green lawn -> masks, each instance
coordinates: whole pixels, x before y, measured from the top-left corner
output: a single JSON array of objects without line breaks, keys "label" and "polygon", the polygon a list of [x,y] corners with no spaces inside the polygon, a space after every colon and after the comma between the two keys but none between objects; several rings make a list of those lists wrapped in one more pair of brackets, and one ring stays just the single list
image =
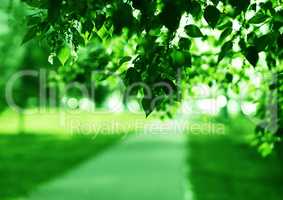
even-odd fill
[{"label": "green lawn", "polygon": [[256,149],[248,145],[248,143],[243,140],[236,139],[238,134],[243,135],[243,132],[248,124],[242,123],[231,125],[235,128],[229,129],[228,135],[224,136],[189,135],[187,144],[188,152],[188,165],[190,170],[188,174],[188,180],[192,186],[192,189],[196,200],[262,200],[266,199],[273,200],[281,200],[283,196],[283,150],[282,145],[277,147],[273,155],[267,158],[263,158],[257,153]]},{"label": "green lawn", "polygon": [[52,110],[45,112],[37,112],[25,115],[25,133],[37,133],[35,134],[28,134],[18,135],[18,114],[10,110],[8,110],[0,115],[0,200],[9,200],[26,195],[32,190],[40,184],[49,180],[61,174],[74,167],[83,161],[94,156],[130,133],[137,133],[143,130],[143,126],[151,123],[155,118],[149,120],[145,118],[143,114],[121,113],[93,112],[73,112],[62,110]]},{"label": "green lawn", "polygon": [[[48,111],[42,111],[40,112],[35,109],[29,109],[25,111],[32,113],[33,114],[28,114],[28,113],[24,115],[24,122],[25,120],[24,130],[29,133],[36,133],[61,134],[68,134],[80,131],[84,134],[91,133],[107,133],[126,132],[130,131],[135,132],[141,131],[142,127],[136,125],[143,125],[152,121],[155,120],[154,116],[147,120],[143,113],[123,113],[95,112],[71,111],[60,109],[51,109]],[[13,134],[18,133],[19,116],[15,111],[8,110],[0,115],[0,133],[9,134]]]},{"label": "green lawn", "polygon": [[83,161],[94,156],[119,140],[122,135],[99,135],[94,138],[90,138],[90,136],[77,136],[55,135],[39,135],[27,134],[25,135],[0,135],[0,199],[3,200],[13,199],[19,197],[27,195],[32,190],[40,184],[49,180],[61,174],[74,167]]}]

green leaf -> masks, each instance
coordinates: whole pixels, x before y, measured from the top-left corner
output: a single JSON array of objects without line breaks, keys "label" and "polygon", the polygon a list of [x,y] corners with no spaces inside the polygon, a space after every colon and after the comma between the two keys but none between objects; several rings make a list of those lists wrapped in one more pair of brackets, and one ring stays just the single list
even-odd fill
[{"label": "green leaf", "polygon": [[171,56],[171,60],[173,65],[177,68],[182,67],[191,67],[192,63],[192,61],[191,54],[187,51],[173,50],[170,56]]},{"label": "green leaf", "polygon": [[134,67],[131,67],[127,70],[125,78],[126,84],[126,85],[130,85],[134,83],[139,82],[141,80],[141,76],[138,72]]},{"label": "green leaf", "polygon": [[167,95],[172,98],[176,93],[178,89],[177,85],[171,80],[166,78],[167,79],[163,79],[159,81],[163,83],[164,83],[168,86],[166,87],[162,87],[163,92]]},{"label": "green leaf", "polygon": [[211,0],[215,6],[216,5],[218,4],[220,0]]},{"label": "green leaf", "polygon": [[257,5],[258,4],[254,3],[249,6],[249,10],[251,10],[256,11],[257,9]]},{"label": "green leaf", "polygon": [[60,60],[59,57],[55,56],[53,59],[52,67],[53,66],[56,68],[63,66],[63,64]]},{"label": "green leaf", "polygon": [[32,15],[30,16],[28,16],[27,19],[27,25],[29,26],[33,26],[39,24],[41,21],[41,17]]},{"label": "green leaf", "polygon": [[278,37],[277,42],[277,44],[279,48],[283,49],[283,34],[282,34]]},{"label": "green leaf", "polygon": [[248,44],[253,45],[257,38],[258,38],[256,33],[253,31],[251,31],[251,32],[247,34],[246,39]]},{"label": "green leaf", "polygon": [[227,28],[232,28],[233,25],[231,21],[229,19],[228,21],[226,20],[222,22],[217,25],[217,27],[219,30],[223,30]]},{"label": "green leaf", "polygon": [[244,39],[242,37],[239,41],[239,43],[238,43],[240,47],[242,50],[243,51],[245,51],[247,47],[247,46]]},{"label": "green leaf", "polygon": [[185,50],[189,50],[191,46],[191,40],[187,38],[180,38],[178,45],[180,49]]},{"label": "green leaf", "polygon": [[258,52],[256,47],[255,46],[251,46],[247,48],[245,52],[245,56],[246,58],[250,63],[252,65],[255,67],[257,65],[259,58]]},{"label": "green leaf", "polygon": [[142,106],[144,111],[146,115],[147,118],[154,110],[155,109],[153,104],[151,103],[153,103],[152,99],[144,97],[142,100]]},{"label": "green leaf", "polygon": [[135,84],[135,83],[139,83],[141,80],[141,76],[138,72],[134,67],[132,67],[128,69],[125,76],[124,81],[125,85],[129,88],[127,88],[127,91],[128,89],[127,94],[136,96],[137,95],[140,88],[141,88],[140,86]]},{"label": "green leaf", "polygon": [[120,35],[122,32],[123,28],[127,27],[130,28],[132,27],[134,20],[132,7],[128,4],[124,3],[121,3],[113,10],[111,20],[113,22],[114,30],[114,34],[116,34]]},{"label": "green leaf", "polygon": [[233,50],[233,42],[231,41],[229,41],[225,43],[222,47],[218,57],[218,63],[228,54]]},{"label": "green leaf", "polygon": [[145,2],[141,0],[132,0],[132,4],[135,9],[139,9],[140,11],[144,6],[144,4]]},{"label": "green leaf", "polygon": [[60,18],[60,14],[61,8],[62,0],[49,0],[48,7],[48,21],[52,24],[53,24]]},{"label": "green leaf", "polygon": [[271,33],[267,33],[269,34],[266,34],[256,39],[255,44],[256,47],[258,52],[264,51],[267,47],[268,46],[273,44],[274,42],[274,35]]},{"label": "green leaf", "polygon": [[89,18],[88,17],[84,23],[82,23],[82,33],[84,33],[88,32],[90,35],[93,31],[94,25],[91,19]]},{"label": "green leaf", "polygon": [[73,34],[73,42],[75,46],[79,46],[80,45],[84,46],[85,44],[85,40],[77,29],[73,28],[72,30]]},{"label": "green leaf", "polygon": [[106,19],[104,25],[107,30],[110,30],[112,28],[113,24],[113,23],[110,17],[109,17],[107,18]]},{"label": "green leaf", "polygon": [[103,39],[97,34],[98,33],[94,31],[93,34],[93,38],[98,40],[99,42],[103,42]]},{"label": "green leaf", "polygon": [[194,18],[199,19],[201,17],[202,11],[200,3],[197,1],[191,1],[191,2],[187,4],[187,10]]},{"label": "green leaf", "polygon": [[228,27],[228,28],[224,30],[221,34],[219,38],[219,42],[221,43],[222,42],[231,34],[233,29],[230,27]]},{"label": "green leaf", "polygon": [[41,35],[43,33],[47,33],[51,26],[50,25],[47,21],[44,21],[38,25],[38,27],[40,31]]},{"label": "green leaf", "polygon": [[182,67],[185,63],[185,57],[183,53],[183,52],[175,50],[173,50],[171,54],[172,64],[177,67]]},{"label": "green leaf", "polygon": [[96,18],[95,19],[95,26],[97,30],[100,30],[105,22],[106,21],[106,17],[105,14],[97,14]]},{"label": "green leaf", "polygon": [[160,14],[160,19],[163,25],[164,24],[169,30],[173,31],[177,29],[179,25],[182,13],[180,8],[176,2],[177,1],[164,1],[166,2],[162,11]]},{"label": "green leaf", "polygon": [[271,1],[267,1],[267,2],[261,4],[261,8],[265,10],[266,11],[270,11],[270,12],[272,15],[275,14],[275,7],[273,7],[273,5]]},{"label": "green leaf", "polygon": [[258,151],[259,149],[259,151],[263,157],[266,157],[272,153],[274,148],[274,145],[266,142],[260,145]]},{"label": "green leaf", "polygon": [[214,6],[210,5],[206,7],[204,13],[204,17],[206,21],[209,25],[211,28],[215,28],[215,27],[217,24],[219,20],[221,12],[220,14],[220,11]]},{"label": "green leaf", "polygon": [[187,51],[185,52],[183,52],[183,53],[185,57],[185,67],[191,67],[192,65],[192,58],[191,54]]},{"label": "green leaf", "polygon": [[231,73],[227,73],[225,76],[225,78],[228,83],[232,83],[233,79],[233,75]]},{"label": "green leaf", "polygon": [[133,58],[129,56],[124,56],[126,57],[121,58],[119,62],[119,66],[123,65],[124,63],[128,62]]},{"label": "green leaf", "polygon": [[274,68],[277,64],[277,62],[275,58],[269,53],[266,55],[266,62],[269,69],[270,69]]},{"label": "green leaf", "polygon": [[48,6],[48,0],[21,0],[26,3],[30,6],[37,8],[47,8]]},{"label": "green leaf", "polygon": [[274,14],[273,19],[274,21],[279,23],[283,23],[283,10],[280,10],[278,11]]},{"label": "green leaf", "polygon": [[185,28],[185,30],[188,35],[189,36],[195,38],[202,37],[204,36],[199,28],[195,25],[194,25],[190,24],[192,25],[187,25]]},{"label": "green leaf", "polygon": [[36,37],[38,32],[38,27],[36,26],[34,26],[30,28],[26,33],[22,41],[22,45],[26,43]]},{"label": "green leaf", "polygon": [[229,0],[230,4],[235,8],[238,13],[244,11],[246,11],[250,4],[251,0]]},{"label": "green leaf", "polygon": [[255,13],[257,14],[251,18],[248,22],[252,24],[260,24],[267,20],[268,18],[268,16],[261,12],[257,12],[259,13]]},{"label": "green leaf", "polygon": [[66,63],[69,58],[71,54],[70,49],[66,46],[64,47],[60,50],[60,51],[58,55],[58,58],[63,65]]}]

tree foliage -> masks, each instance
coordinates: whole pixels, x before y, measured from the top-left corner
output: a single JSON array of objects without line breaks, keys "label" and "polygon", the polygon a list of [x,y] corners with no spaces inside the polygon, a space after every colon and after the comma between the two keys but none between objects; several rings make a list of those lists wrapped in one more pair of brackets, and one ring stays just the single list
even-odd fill
[{"label": "tree foliage", "polygon": [[[125,46],[117,52],[113,46],[112,51],[100,51],[101,55],[96,55],[92,62],[99,62],[96,66],[92,65],[91,69],[94,70],[98,68],[110,71],[117,71],[123,74],[125,85],[129,87],[135,82],[142,82],[150,86],[152,95],[148,95],[144,87],[139,86],[133,94],[143,96],[141,103],[147,116],[154,110],[167,110],[168,106],[175,102],[181,101],[184,92],[180,89],[179,78],[188,85],[189,93],[193,86],[199,83],[203,83],[216,88],[227,96],[241,93],[241,86],[252,81],[248,72],[264,74],[269,73],[274,75],[276,80],[263,81],[258,88],[250,87],[245,96],[258,104],[258,117],[261,121],[256,131],[259,136],[256,142],[265,153],[278,138],[274,136],[282,134],[282,90],[283,26],[283,9],[281,0],[265,0],[261,1],[243,0],[204,0],[198,1],[192,0],[75,0],[22,0],[32,8],[31,15],[26,16],[29,28],[23,40],[23,44],[36,37],[48,43],[54,59],[60,55],[60,51],[67,46],[71,49],[73,56],[79,48],[95,41],[108,50],[111,45],[116,45],[112,42],[116,38],[121,38]],[[278,100],[278,109],[271,111],[265,107],[264,97]],[[275,111],[279,116],[275,123],[280,126],[270,129],[270,124]],[[155,83],[165,82],[172,90],[168,91],[166,87],[155,87]],[[234,60],[241,60],[242,64],[235,67]],[[65,65],[71,69],[76,60]],[[260,95],[254,95],[255,89],[259,90]],[[60,62],[57,67],[61,68],[65,63]],[[153,103],[155,97],[164,96]],[[129,63],[131,67],[124,67],[124,63]],[[126,45],[131,51],[124,51]],[[275,90],[279,92],[275,95]]]}]

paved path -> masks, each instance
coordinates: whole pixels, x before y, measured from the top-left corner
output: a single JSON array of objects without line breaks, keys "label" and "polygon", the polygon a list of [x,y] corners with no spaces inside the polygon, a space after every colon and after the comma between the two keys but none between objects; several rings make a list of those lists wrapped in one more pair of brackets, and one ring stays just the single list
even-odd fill
[{"label": "paved path", "polygon": [[85,163],[79,167],[65,175],[43,186],[33,193],[28,200],[121,200],[183,200],[185,192],[184,167],[184,146],[182,136],[140,136],[133,137],[119,145],[112,148],[102,154],[98,157]]}]

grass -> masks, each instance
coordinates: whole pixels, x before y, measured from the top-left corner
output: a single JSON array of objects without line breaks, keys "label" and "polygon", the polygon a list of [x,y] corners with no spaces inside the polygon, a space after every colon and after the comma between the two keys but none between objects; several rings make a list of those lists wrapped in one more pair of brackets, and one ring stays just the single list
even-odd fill
[{"label": "grass", "polygon": [[248,131],[246,134],[253,132],[245,127],[251,127],[246,120],[241,123],[230,125],[234,128],[227,129],[230,131],[229,135],[221,136],[190,135],[187,142],[188,154],[187,164],[189,165],[189,169],[188,180],[191,186],[196,200],[237,200],[241,199],[246,200],[262,200],[267,198],[271,200],[281,200],[283,196],[283,150],[282,146],[278,146],[273,155],[267,158],[262,158],[258,153],[255,148],[249,146],[245,140],[236,139],[238,134],[243,135],[243,130]]},{"label": "grass", "polygon": [[[149,120],[145,118],[144,113],[120,113],[98,112],[94,112],[72,111],[61,109],[50,109],[47,111],[40,111],[40,112],[36,109],[29,109],[25,115],[24,119],[25,121],[25,126],[24,128],[26,132],[44,133],[53,134],[67,134],[76,132],[91,133],[107,133],[126,132],[130,131],[133,132],[137,132],[141,131],[143,127],[138,126],[137,124],[146,124],[154,120],[154,118]],[[17,113],[10,110],[8,110],[1,115],[0,116],[0,133],[10,134],[14,134],[18,132],[19,115]]]},{"label": "grass", "polygon": [[25,133],[37,133],[20,135],[18,133],[19,114],[11,110],[7,110],[0,115],[0,200],[12,199],[26,195],[39,185],[73,168],[85,160],[94,156],[122,138],[127,136],[126,133],[136,133],[141,132],[146,124],[150,124],[155,118],[149,120],[144,118],[144,114],[140,113],[135,114],[131,113],[88,112],[78,111],[72,111],[61,109],[50,109],[46,111],[40,111],[37,109],[29,109],[24,118],[25,125],[24,128]]},{"label": "grass", "polygon": [[90,136],[78,136],[30,134],[20,135],[1,135],[0,136],[0,200],[7,200],[25,196],[40,184],[66,172],[87,159],[94,156],[116,142],[121,138],[121,135],[98,135],[94,138],[90,138]]}]

